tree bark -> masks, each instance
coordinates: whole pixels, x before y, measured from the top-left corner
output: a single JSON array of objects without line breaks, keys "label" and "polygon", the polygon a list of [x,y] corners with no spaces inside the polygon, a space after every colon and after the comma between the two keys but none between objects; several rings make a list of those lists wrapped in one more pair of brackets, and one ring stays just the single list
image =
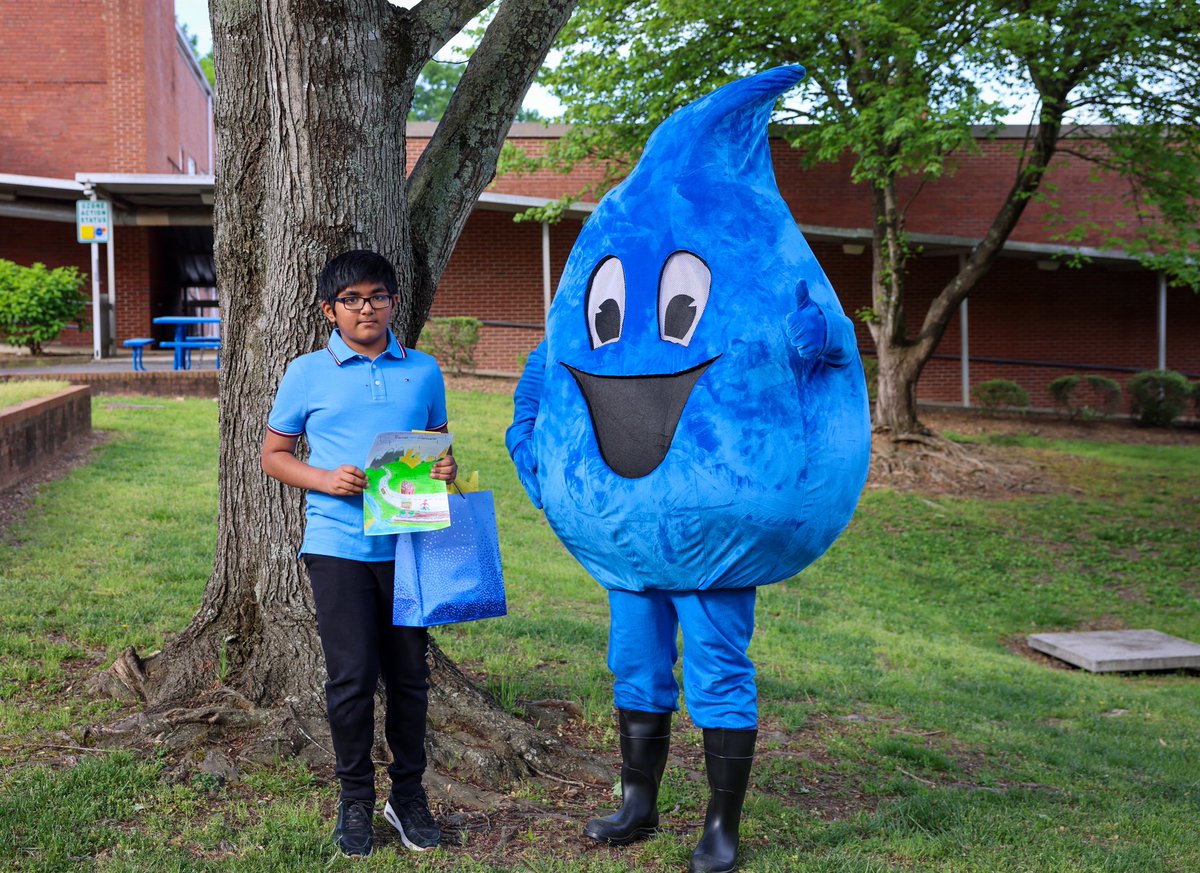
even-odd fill
[{"label": "tree bark", "polygon": [[[446,120],[417,181],[420,223],[412,223],[405,153],[405,121],[416,78],[429,57],[485,4],[475,0],[428,0],[407,11],[378,0],[259,0],[214,0],[211,7],[214,41],[217,141],[215,251],[223,324],[220,417],[219,515],[215,565],[194,620],[158,655],[145,660],[130,651],[118,662],[117,679],[147,702],[139,723],[145,730],[162,730],[165,722],[222,725],[256,720],[230,712],[274,711],[293,723],[292,735],[310,737],[324,720],[324,672],[310,588],[297,555],[303,527],[303,494],[265,476],[259,455],[272,398],[288,362],[325,345],[328,330],[317,306],[316,277],[331,255],[361,247],[384,253],[396,267],[401,297],[392,327],[411,343],[425,319],[436,283],[477,197],[494,173],[496,154],[529,84],[575,0],[504,0],[492,48],[471,64],[472,90],[453,119]],[[487,772],[534,772],[547,748],[527,737],[510,746],[525,763]],[[481,710],[489,702],[465,692],[436,695],[433,711],[444,723],[469,720],[446,709],[450,698]],[[459,675],[434,646],[435,676],[457,686]],[[499,724],[504,713],[481,713],[475,723]]]}]

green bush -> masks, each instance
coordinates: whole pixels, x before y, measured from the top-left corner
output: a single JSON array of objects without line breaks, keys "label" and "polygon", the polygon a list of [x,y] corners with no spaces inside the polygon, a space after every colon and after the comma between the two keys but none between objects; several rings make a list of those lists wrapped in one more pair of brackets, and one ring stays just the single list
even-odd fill
[{"label": "green bush", "polygon": [[456,375],[461,375],[465,369],[475,367],[474,352],[479,340],[479,333],[482,323],[477,319],[469,317],[436,317],[428,319],[422,331],[419,342],[420,347],[435,357],[443,367],[447,368]]},{"label": "green bush", "polygon": [[1125,387],[1131,398],[1131,413],[1141,426],[1168,426],[1185,411],[1191,392],[1191,386],[1185,377],[1174,371],[1154,370],[1139,372],[1127,382]]},{"label": "green bush", "polygon": [[1191,384],[1191,394],[1195,411],[1195,415],[1197,419],[1200,419],[1200,381]]},{"label": "green bush", "polygon": [[72,323],[84,328],[88,300],[84,287],[86,277],[74,267],[62,267],[51,270],[41,263],[35,263],[28,268],[0,258],[0,333],[9,343],[27,347],[34,354],[41,354],[43,343],[53,340]]},{"label": "green bush", "polygon": [[994,379],[977,384],[971,390],[971,395],[978,405],[986,409],[996,409],[1002,407],[1024,408],[1028,406],[1029,398],[1028,393],[1014,381],[1005,379]]},{"label": "green bush", "polygon": [[1111,415],[1116,412],[1120,397],[1120,385],[1115,381],[1106,377],[1095,375],[1067,375],[1059,378],[1050,383],[1049,390],[1057,406],[1068,415],[1069,419],[1104,417]]}]

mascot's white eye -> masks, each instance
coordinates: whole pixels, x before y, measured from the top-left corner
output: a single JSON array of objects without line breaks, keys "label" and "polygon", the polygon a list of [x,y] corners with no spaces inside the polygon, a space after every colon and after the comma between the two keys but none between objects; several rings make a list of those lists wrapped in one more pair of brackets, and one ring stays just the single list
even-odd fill
[{"label": "mascot's white eye", "polygon": [[705,262],[691,252],[681,251],[671,255],[665,263],[660,280],[658,310],[660,335],[663,340],[686,346],[690,341],[702,315],[709,297],[711,282],[711,274]]},{"label": "mascot's white eye", "polygon": [[626,300],[623,268],[618,258],[610,256],[602,261],[593,272],[587,292],[587,317],[589,333],[593,349],[619,340],[623,327]]}]

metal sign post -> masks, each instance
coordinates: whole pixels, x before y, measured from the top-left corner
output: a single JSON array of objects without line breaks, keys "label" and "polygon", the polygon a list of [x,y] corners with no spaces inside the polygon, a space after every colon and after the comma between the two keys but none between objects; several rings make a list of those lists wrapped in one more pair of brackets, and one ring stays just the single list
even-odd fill
[{"label": "metal sign post", "polygon": [[105,316],[101,302],[99,268],[99,243],[110,243],[111,238],[112,218],[110,201],[92,200],[76,201],[77,242],[91,245],[93,348],[94,359],[100,359],[103,355],[103,320]]}]

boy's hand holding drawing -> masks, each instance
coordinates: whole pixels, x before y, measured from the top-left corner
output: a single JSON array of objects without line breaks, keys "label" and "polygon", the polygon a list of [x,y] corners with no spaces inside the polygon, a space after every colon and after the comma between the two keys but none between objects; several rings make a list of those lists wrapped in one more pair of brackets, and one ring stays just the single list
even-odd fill
[{"label": "boy's hand holding drawing", "polygon": [[437,432],[390,432],[377,435],[369,452],[365,473],[367,484],[363,493],[364,531],[370,536],[439,529],[449,526],[450,520],[445,483],[455,478],[457,466],[450,452],[451,435]]},{"label": "boy's hand holding drawing", "polygon": [[[316,490],[335,496],[351,496],[362,494],[366,489],[369,481],[365,471],[353,465],[342,465],[335,469],[322,471],[322,483]],[[457,465],[453,455],[447,454],[434,464],[429,474],[432,478],[452,483],[457,477]]]},{"label": "boy's hand holding drawing", "polygon": [[368,483],[368,480],[364,471],[352,465],[343,465],[335,469],[323,471],[323,484],[318,490],[334,496],[351,496],[363,493]]}]

